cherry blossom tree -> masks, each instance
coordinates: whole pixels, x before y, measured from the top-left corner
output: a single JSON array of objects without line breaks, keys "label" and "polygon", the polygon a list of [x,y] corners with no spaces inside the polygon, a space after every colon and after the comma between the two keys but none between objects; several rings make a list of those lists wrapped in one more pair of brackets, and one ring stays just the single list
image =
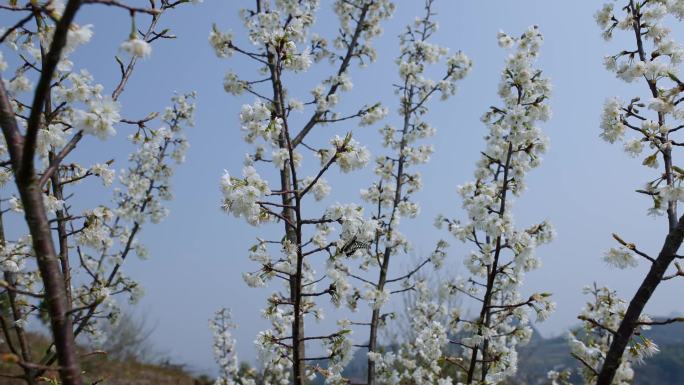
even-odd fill
[{"label": "cherry blossom tree", "polygon": [[[412,197],[422,186],[420,172],[412,172],[412,168],[428,161],[434,149],[431,145],[417,144],[420,140],[429,139],[437,131],[425,119],[428,109],[428,103],[433,95],[438,94],[441,100],[446,100],[455,93],[457,82],[466,76],[473,64],[461,51],[449,56],[448,49],[428,42],[438,28],[435,18],[434,0],[426,0],[424,15],[405,28],[405,32],[400,35],[400,54],[397,59],[400,81],[395,90],[399,97],[398,113],[401,123],[398,129],[388,124],[381,128],[382,144],[392,152],[388,155],[382,155],[376,158],[375,173],[379,179],[361,193],[363,200],[372,205],[374,213],[372,218],[378,222],[379,228],[368,247],[371,252],[366,254],[359,266],[361,270],[368,270],[370,266],[376,266],[378,278],[374,281],[354,274],[349,274],[366,287],[360,295],[370,303],[372,310],[370,322],[361,324],[369,326],[368,345],[369,356],[367,370],[367,384],[375,384],[375,366],[373,357],[378,348],[378,332],[390,314],[382,314],[382,308],[392,294],[402,294],[415,288],[411,278],[431,262],[436,268],[441,267],[447,245],[445,241],[438,242],[433,252],[404,275],[394,277],[388,276],[391,260],[396,256],[411,250],[410,241],[398,230],[402,218],[415,218],[421,209]],[[425,76],[430,66],[441,62],[446,67],[439,79],[433,80]],[[428,294],[424,289],[417,295],[424,298]]]},{"label": "cherry blossom tree", "polygon": [[438,218],[438,225],[446,224],[449,230],[457,239],[472,245],[474,249],[465,259],[465,265],[471,274],[468,278],[454,280],[447,284],[449,289],[473,299],[480,310],[475,318],[469,320],[457,311],[452,314],[450,333],[461,335],[460,339],[449,342],[460,347],[463,354],[449,358],[448,362],[463,371],[462,384],[498,384],[515,374],[517,367],[516,346],[527,342],[533,333],[529,323],[529,311],[535,314],[537,321],[544,321],[555,308],[549,293],[535,293],[525,299],[520,292],[525,273],[538,268],[541,262],[535,255],[535,248],[551,241],[555,233],[547,220],[525,229],[515,229],[512,212],[512,201],[526,189],[525,176],[531,170],[539,166],[548,140],[537,123],[550,119],[550,109],[546,102],[550,94],[550,81],[534,66],[543,38],[537,27],[530,27],[520,38],[514,38],[502,32],[498,34],[499,45],[504,48],[516,47],[515,51],[507,58],[498,91],[504,105],[492,108],[481,117],[489,130],[485,138],[486,148],[477,164],[474,181],[461,186],[459,190],[468,219],[464,222]]},{"label": "cherry blossom tree", "polygon": [[[657,348],[651,341],[640,336],[640,331],[651,325],[676,322],[676,319],[653,322],[642,311],[661,282],[684,274],[675,261],[684,236],[684,218],[678,215],[677,202],[684,199],[681,183],[683,172],[673,162],[673,148],[683,145],[674,136],[683,127],[677,123],[683,116],[684,110],[678,109],[684,85],[678,78],[677,68],[684,57],[684,51],[670,36],[670,29],[662,23],[668,15],[680,20],[684,17],[684,3],[680,1],[635,1],[607,2],[595,16],[606,40],[610,40],[615,32],[622,31],[633,39],[633,45],[605,58],[605,67],[626,83],[642,82],[644,94],[624,101],[619,98],[610,98],[605,102],[601,123],[601,138],[610,143],[620,142],[630,157],[643,158],[643,166],[661,170],[639,191],[653,202],[648,214],[667,217],[667,234],[658,255],[653,256],[617,235],[613,235],[618,245],[604,253],[604,261],[620,269],[637,266],[639,257],[651,264],[649,270],[628,305],[616,297],[615,293],[606,288],[589,289],[595,298],[580,316],[589,332],[584,341],[572,338],[573,354],[583,363],[585,381],[602,385],[630,383],[633,376],[631,365],[657,352]],[[673,262],[677,269],[669,275]]]},{"label": "cherry blossom tree", "polygon": [[[58,371],[62,385],[83,384],[75,338],[84,334],[96,342],[103,322],[115,321],[118,313],[117,297],[123,296],[134,302],[140,295],[140,285],[123,274],[121,267],[129,255],[147,256],[138,236],[144,224],[158,222],[168,213],[162,202],[171,198],[170,183],[174,163],[182,163],[187,142],[182,133],[182,127],[192,125],[193,95],[175,95],[171,106],[161,113],[152,113],[141,119],[125,118],[118,101],[140,59],[150,55],[152,41],[171,37],[166,31],[158,32],[164,14],[191,0],[150,0],[148,7],[133,7],[117,1],[99,0],[40,1],[32,0],[24,4],[14,1],[0,7],[3,11],[16,17],[16,22],[0,31],[0,42],[4,48],[0,62],[0,123],[3,133],[0,143],[0,269],[3,273],[0,296],[10,311],[0,318],[0,329],[11,353],[8,360],[16,364],[22,374],[3,374],[35,385],[47,371]],[[93,25],[78,25],[74,21],[80,9],[89,4],[105,5],[130,14],[132,27],[121,34],[125,37],[116,60],[120,69],[120,80],[112,90],[105,90],[88,71],[69,59],[71,53],[92,38]],[[79,153],[78,148],[93,140],[105,140],[117,134],[117,129],[128,132],[133,152],[127,157],[113,153],[84,166],[68,159]],[[52,336],[50,349],[34,353],[25,333],[31,319],[48,320]],[[16,213],[23,214],[29,232],[15,239],[5,232],[4,219]],[[93,200],[89,193],[98,179],[107,191],[96,206],[85,205]],[[148,19],[141,30],[136,27],[135,20]],[[117,177],[114,167],[122,165]],[[15,181],[16,191],[7,183]]]},{"label": "cherry blossom tree", "polygon": [[[540,263],[534,253],[536,247],[553,239],[554,231],[546,220],[525,230],[514,229],[511,208],[512,198],[520,195],[525,188],[525,174],[539,165],[548,141],[537,124],[550,118],[550,111],[546,102],[550,92],[550,83],[534,65],[543,39],[536,27],[531,27],[518,39],[500,32],[498,36],[500,46],[508,48],[514,45],[518,48],[507,60],[499,90],[504,106],[491,108],[481,119],[487,124],[486,148],[477,164],[476,181],[459,188],[468,219],[466,223],[439,217],[436,222],[438,228],[446,225],[457,238],[474,246],[475,250],[464,261],[472,276],[466,279],[451,279],[444,283],[444,291],[473,299],[480,309],[476,318],[468,319],[461,308],[448,309],[445,304],[436,302],[425,282],[419,279],[408,285],[417,292],[415,304],[411,310],[413,338],[405,343],[395,352],[369,354],[377,369],[376,383],[385,384],[474,384],[503,384],[517,369],[516,346],[527,341],[533,332],[529,324],[529,308],[541,322],[546,319],[555,306],[549,299],[549,293],[538,293],[524,299],[519,292],[524,273],[538,267]],[[445,370],[445,365],[456,367],[454,379]],[[455,356],[447,349],[450,343],[459,347]]]},{"label": "cherry blossom tree", "polygon": [[[271,328],[260,333],[256,341],[266,383],[292,383],[300,385],[320,374],[330,383],[345,383],[340,374],[351,354],[350,321],[342,319],[325,335],[306,335],[306,322],[312,319],[323,320],[318,298],[329,297],[334,305],[355,308],[359,298],[347,281],[347,260],[368,254],[367,246],[375,236],[379,222],[365,216],[360,205],[335,203],[322,210],[315,201],[325,200],[331,189],[324,177],[335,167],[345,174],[364,167],[370,159],[369,151],[353,138],[352,129],[331,138],[318,148],[308,139],[315,128],[336,123],[348,125],[355,119],[362,126],[371,125],[386,115],[387,110],[376,101],[360,106],[356,112],[342,114],[337,106],[340,96],[352,88],[350,77],[352,63],[366,64],[375,60],[377,54],[369,43],[381,33],[380,23],[392,14],[395,6],[388,0],[341,0],[333,2],[333,9],[339,20],[338,35],[331,39],[310,33],[319,7],[319,1],[277,1],[257,0],[253,8],[240,11],[249,39],[247,46],[234,41],[232,34],[214,26],[209,39],[218,57],[228,57],[237,54],[257,65],[259,70],[252,80],[228,71],[224,84],[226,91],[237,95],[245,93],[256,97],[255,102],[242,107],[240,119],[245,141],[256,148],[246,158],[242,178],[225,173],[221,181],[224,210],[256,226],[278,221],[283,229],[276,239],[260,238],[250,250],[250,259],[258,264],[258,270],[243,274],[248,286],[260,287],[274,280],[283,283],[281,290],[270,295],[262,314],[271,324]],[[327,61],[335,67],[333,73],[312,90],[307,101],[299,101],[290,86],[313,65],[322,65]],[[317,357],[307,353],[307,346],[318,341],[326,353]],[[273,183],[260,175],[270,172],[274,167],[277,175]],[[313,167],[303,154],[312,154],[319,164]],[[225,378],[218,381],[247,383],[245,379]],[[224,369],[222,373],[231,378],[234,369]],[[334,230],[338,231],[339,239],[328,239]],[[325,265],[323,274],[316,272],[316,266]],[[307,114],[303,120],[293,116],[299,113]],[[326,369],[316,363],[327,360]]]}]

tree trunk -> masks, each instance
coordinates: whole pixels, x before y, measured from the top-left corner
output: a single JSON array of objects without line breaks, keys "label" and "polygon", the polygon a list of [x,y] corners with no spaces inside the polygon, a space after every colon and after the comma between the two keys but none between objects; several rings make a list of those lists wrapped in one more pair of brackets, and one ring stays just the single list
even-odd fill
[{"label": "tree trunk", "polygon": [[[20,134],[12,108],[4,86],[0,80],[0,124],[8,146],[17,188],[24,208],[26,222],[29,228],[37,263],[44,286],[46,304],[49,313],[54,343],[57,352],[60,376],[63,385],[82,385],[80,374],[80,369],[74,337],[72,321],[68,313],[66,293],[59,261],[56,255],[51,235],[51,231],[43,202],[43,194],[39,186],[31,157],[29,162],[24,161],[27,151],[25,138]],[[28,152],[33,154],[36,150],[32,148]]]},{"label": "tree trunk", "polygon": [[59,260],[55,252],[48,221],[43,204],[43,195],[38,186],[38,181],[34,174],[29,181],[17,179],[17,186],[24,206],[25,216],[32,237],[33,247],[45,290],[45,299],[49,313],[54,343],[58,353],[58,361],[61,380],[64,385],[82,385],[80,370],[73,330],[72,320],[69,315],[64,280],[61,270]]}]

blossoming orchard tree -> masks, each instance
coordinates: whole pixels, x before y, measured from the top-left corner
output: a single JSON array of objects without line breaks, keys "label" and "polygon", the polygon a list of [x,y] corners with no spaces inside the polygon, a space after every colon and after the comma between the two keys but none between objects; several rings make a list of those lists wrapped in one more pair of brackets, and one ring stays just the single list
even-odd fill
[{"label": "blossoming orchard tree", "polygon": [[[350,73],[353,62],[364,63],[375,60],[376,54],[370,43],[381,32],[380,23],[392,14],[395,6],[387,0],[339,0],[332,4],[339,21],[338,35],[330,39],[309,33],[319,7],[319,1],[278,1],[256,0],[254,8],[240,11],[249,39],[247,46],[234,41],[232,35],[214,27],[209,40],[219,58],[239,54],[260,68],[251,78],[229,72],[225,77],[225,90],[234,94],[248,93],[256,97],[255,103],[243,106],[240,116],[245,141],[255,146],[254,152],[247,156],[242,178],[224,174],[221,183],[225,210],[255,226],[279,221],[283,231],[274,239],[261,239],[251,248],[250,259],[258,263],[258,270],[243,275],[249,286],[263,286],[272,279],[283,283],[281,291],[272,294],[262,314],[271,322],[271,328],[260,333],[256,343],[266,382],[303,384],[320,373],[331,383],[342,383],[341,373],[351,350],[350,322],[342,319],[325,335],[306,335],[306,324],[312,317],[321,320],[323,316],[317,299],[328,296],[335,305],[355,307],[358,299],[347,280],[347,260],[365,253],[378,228],[378,221],[364,216],[363,207],[353,204],[334,204],[323,210],[314,202],[324,199],[331,190],[324,176],[337,166],[344,174],[365,167],[370,158],[368,150],[353,138],[349,125],[355,119],[362,125],[370,125],[386,115],[387,110],[373,100],[352,113],[341,113],[336,106],[341,95],[351,89]],[[298,80],[311,66],[326,61],[334,65],[333,73],[312,90],[308,100],[300,101],[288,85]],[[344,121],[348,131],[317,145],[310,135],[317,127]],[[234,367],[225,367],[221,383],[250,383],[251,379],[234,378]],[[219,335],[228,331],[221,325],[230,325],[226,312],[222,312],[213,324]],[[307,354],[307,346],[320,341],[326,353],[322,356]],[[269,172],[268,168],[275,168],[276,176],[272,182],[260,176]],[[321,260],[325,261],[326,273],[318,274],[314,268]],[[339,239],[327,239],[334,229],[338,230]],[[311,164],[305,154],[312,154],[317,164]],[[316,363],[327,359],[327,368],[323,369]],[[225,357],[220,362],[229,364],[235,361]],[[216,354],[221,357],[227,354],[219,349]],[[306,114],[300,120],[295,114]]]},{"label": "blossoming orchard tree", "polygon": [[[426,0],[425,5],[425,15],[409,25],[400,37],[400,54],[397,59],[400,81],[395,90],[399,97],[398,115],[401,120],[400,129],[387,125],[380,130],[383,146],[393,151],[389,154],[376,157],[375,173],[379,179],[368,188],[361,191],[362,199],[370,204],[374,211],[372,218],[377,221],[379,226],[365,253],[361,254],[360,271],[368,270],[372,265],[377,271],[375,280],[362,277],[350,272],[349,276],[365,285],[361,297],[370,302],[372,313],[369,323],[357,322],[359,326],[367,326],[369,330],[357,346],[368,348],[367,385],[374,385],[376,375],[374,357],[378,348],[378,332],[391,314],[382,312],[382,308],[392,294],[401,294],[417,286],[410,280],[430,262],[437,268],[441,267],[447,245],[444,241],[439,241],[433,252],[404,275],[393,277],[389,276],[390,262],[398,254],[406,254],[411,248],[410,243],[399,230],[400,218],[415,218],[421,209],[412,197],[422,186],[420,173],[410,171],[413,167],[427,162],[434,149],[431,145],[415,143],[422,139],[428,139],[434,135],[436,129],[424,120],[428,110],[428,102],[434,94],[439,94],[442,101],[447,99],[456,92],[456,82],[464,78],[471,67],[471,62],[461,51],[448,57],[447,48],[428,43],[438,26],[434,19],[433,0]],[[431,64],[446,62],[440,79],[434,80],[424,76]],[[426,291],[418,290],[419,296]],[[402,286],[392,289],[397,283]]]},{"label": "blossoming orchard tree", "polygon": [[[580,317],[584,321],[587,332],[584,340],[572,339],[573,354],[583,364],[585,381],[599,385],[628,384],[633,379],[632,364],[652,355],[658,351],[654,343],[640,335],[641,331],[652,325],[673,323],[682,320],[678,318],[654,321],[643,313],[645,306],[661,282],[684,275],[684,271],[675,260],[684,236],[684,217],[678,214],[678,201],[684,200],[684,189],[681,185],[684,171],[673,162],[673,149],[684,144],[676,140],[676,134],[683,126],[679,123],[684,117],[684,110],[680,106],[684,84],[678,77],[678,67],[684,58],[684,51],[670,36],[670,29],[662,23],[667,16],[682,20],[684,16],[684,1],[634,1],[607,2],[595,16],[606,40],[610,40],[615,31],[624,31],[634,43],[605,58],[605,67],[627,83],[637,82],[643,85],[643,93],[626,101],[613,97],[606,101],[601,122],[601,137],[609,143],[623,142],[625,151],[632,157],[643,157],[643,165],[658,170],[658,174],[639,191],[653,201],[648,214],[667,217],[667,232],[660,251],[655,256],[614,234],[618,246],[607,251],[604,256],[607,263],[621,269],[636,266],[640,257],[650,263],[649,271],[628,305],[607,288],[587,288],[596,300],[589,304]],[[676,270],[669,273],[674,261]]]},{"label": "blossoming orchard tree", "polygon": [[[260,264],[259,270],[244,275],[249,286],[263,286],[271,279],[283,280],[285,292],[273,293],[263,314],[270,320],[273,328],[260,334],[257,341],[265,383],[304,383],[321,373],[328,383],[346,383],[341,374],[350,351],[349,325],[368,326],[369,334],[359,347],[369,349],[367,383],[451,383],[451,378],[440,376],[441,364],[447,360],[460,366],[464,383],[499,383],[516,371],[515,346],[531,336],[526,308],[534,309],[539,320],[545,319],[554,306],[545,292],[523,299],[517,291],[524,273],[539,266],[533,248],[552,239],[553,231],[546,221],[524,230],[513,229],[509,201],[524,190],[524,174],[538,165],[547,141],[536,123],[550,116],[546,100],[550,91],[549,81],[533,65],[543,38],[535,26],[517,39],[501,33],[498,40],[503,47],[517,46],[517,50],[507,61],[499,92],[505,104],[484,115],[490,130],[475,181],[460,190],[471,221],[465,225],[441,218],[461,240],[473,242],[478,248],[467,264],[475,277],[447,285],[452,294],[466,293],[483,304],[478,320],[460,319],[460,311],[433,304],[426,282],[413,278],[428,262],[440,267],[447,244],[441,240],[432,254],[403,276],[388,277],[391,257],[408,251],[409,242],[399,231],[400,217],[416,217],[420,208],[411,196],[421,187],[419,174],[409,168],[427,161],[433,148],[414,142],[432,136],[435,130],[424,120],[429,99],[436,93],[446,99],[456,91],[456,83],[470,70],[470,60],[460,52],[445,59],[448,50],[427,42],[436,30],[431,0],[425,1],[425,13],[400,36],[401,52],[397,61],[401,80],[398,86],[400,129],[388,125],[381,129],[383,145],[397,154],[378,156],[375,171],[380,179],[360,195],[373,206],[374,214],[366,220],[363,208],[355,204],[330,206],[322,215],[302,215],[316,206],[304,205],[309,192],[318,200],[331,191],[322,176],[336,163],[344,171],[364,167],[370,155],[349,135],[332,139],[332,149],[318,149],[301,141],[316,125],[358,118],[366,126],[387,115],[385,109],[376,104],[345,116],[333,112],[338,90],[350,89],[347,77],[348,58],[371,56],[372,51],[357,40],[367,31],[376,31],[378,27],[365,25],[390,15],[391,3],[371,1],[335,2],[335,10],[343,23],[335,47],[343,53],[334,55],[319,36],[307,39],[306,30],[313,21],[316,2],[257,2],[256,9],[241,12],[255,50],[250,51],[234,42],[232,36],[215,28],[209,38],[219,57],[239,53],[260,64],[265,78],[245,80],[230,72],[226,76],[225,89],[233,94],[250,93],[257,97],[255,104],[243,106],[240,116],[247,143],[263,140],[271,149],[270,159],[261,144],[247,158],[242,178],[223,175],[224,209],[254,225],[277,220],[285,227],[281,240],[260,239],[251,249],[250,258]],[[416,338],[395,354],[378,352],[377,333],[388,317],[380,311],[391,294],[415,289],[418,300],[412,312]],[[373,308],[370,322],[340,320],[338,329],[324,336],[306,336],[304,325],[308,317],[322,318],[315,298],[328,294],[335,305],[355,309],[362,298]],[[234,326],[227,310],[220,310],[210,324],[215,336],[215,354],[223,372],[218,384],[255,384],[255,378],[238,374],[235,344],[229,332]],[[302,71],[325,57],[340,65],[337,73],[314,90],[311,102],[296,102],[284,86],[287,71]],[[459,333],[460,324],[471,336],[458,343],[467,357],[444,357],[449,333]],[[257,173],[255,165],[270,162],[279,172],[278,191]],[[293,131],[291,112],[304,104],[314,111],[299,131]],[[305,159],[296,148],[301,147],[314,153],[321,163],[309,177],[303,176]],[[328,354],[311,359],[305,353],[306,341],[321,340]],[[427,66],[446,61],[444,76],[435,81],[425,76]],[[325,275],[313,272],[313,255],[327,256]],[[450,309],[453,316],[449,326],[437,323]],[[328,238],[336,224],[341,237],[329,242]],[[320,359],[329,360],[326,369],[309,362]],[[362,276],[371,269],[377,271],[377,280]],[[268,95],[258,87],[266,82]],[[327,279],[324,290],[315,288]],[[389,285],[403,284],[393,291]],[[274,248],[280,256],[270,256]],[[352,280],[362,287],[351,287]],[[358,267],[350,264],[359,258]]]},{"label": "blossoming orchard tree", "polygon": [[[378,376],[376,382],[383,384],[452,384],[454,380],[460,384],[499,384],[515,373],[517,366],[516,346],[527,341],[532,334],[527,309],[533,309],[539,322],[545,320],[554,307],[547,293],[535,294],[526,299],[521,297],[519,290],[525,272],[537,268],[540,263],[534,254],[536,246],[551,241],[554,231],[546,221],[523,231],[513,228],[511,200],[525,189],[525,174],[540,164],[540,155],[546,151],[547,139],[536,123],[549,119],[550,111],[546,102],[550,92],[550,83],[534,65],[543,38],[536,27],[531,27],[518,39],[499,33],[499,44],[506,49],[516,44],[517,50],[507,60],[498,92],[505,103],[500,107],[494,107],[482,117],[489,129],[486,148],[477,164],[476,181],[462,186],[459,190],[468,218],[466,223],[439,217],[436,224],[440,228],[446,224],[451,232],[462,241],[472,243],[475,249],[464,262],[473,276],[463,280],[449,280],[445,285],[445,291],[474,299],[480,310],[475,319],[466,319],[459,308],[448,309],[434,301],[425,282],[418,281],[412,286],[416,291],[416,302],[411,312],[416,337],[394,352],[369,354],[377,366]],[[457,379],[451,378],[444,369],[446,364],[454,365]],[[455,356],[446,349],[449,344],[457,345]]]},{"label": "blossoming orchard tree", "polygon": [[462,347],[463,355],[448,361],[465,371],[464,384],[496,384],[515,374],[517,369],[516,345],[528,342],[532,334],[528,310],[534,312],[538,322],[546,320],[555,307],[548,293],[537,293],[525,298],[519,293],[525,273],[538,268],[541,264],[535,253],[536,247],[551,241],[555,233],[551,225],[545,221],[525,229],[515,229],[512,212],[512,201],[526,189],[525,177],[530,170],[539,166],[548,141],[537,123],[550,119],[550,108],[546,103],[551,91],[550,81],[534,65],[544,38],[534,25],[517,39],[503,33],[498,34],[499,45],[505,48],[516,47],[515,52],[507,58],[498,91],[504,105],[492,108],[481,117],[489,130],[486,138],[486,148],[477,164],[474,181],[461,186],[459,190],[468,219],[463,223],[457,220],[446,220],[450,232],[460,240],[472,244],[474,249],[464,262],[471,274],[469,278],[452,282],[449,288],[476,300],[480,313],[473,319],[465,319],[457,312],[452,313],[453,332],[461,331],[463,338],[450,342]]},{"label": "blossoming orchard tree", "polygon": [[[0,32],[3,49],[0,61],[0,124],[3,134],[0,138],[0,269],[3,275],[0,281],[0,331],[11,353],[5,360],[17,365],[17,372],[1,373],[3,377],[22,379],[28,384],[37,384],[56,370],[63,385],[78,385],[83,383],[75,337],[86,335],[96,340],[102,323],[115,321],[118,310],[115,296],[123,296],[134,302],[140,293],[140,285],[123,274],[121,267],[130,255],[146,256],[146,251],[137,236],[146,223],[159,221],[168,213],[162,202],[171,198],[170,183],[174,163],[182,163],[187,143],[182,134],[182,127],[192,125],[193,95],[175,95],[171,106],[161,113],[152,113],[141,119],[124,117],[118,102],[140,59],[150,55],[152,42],[171,37],[167,31],[159,32],[159,24],[165,14],[191,0],[150,0],[147,7],[134,7],[112,0],[32,0],[22,4],[14,0],[0,8],[17,21]],[[118,83],[109,91],[96,82],[86,69],[71,61],[68,55],[92,38],[94,26],[74,23],[77,12],[90,3],[110,6],[112,12],[130,13],[132,29],[122,29],[123,42],[113,67],[121,73]],[[112,152],[84,165],[70,160],[81,147],[95,140],[106,140],[116,134],[117,129],[126,132],[133,148],[130,156]],[[50,348],[44,351],[32,351],[25,329],[32,318],[49,322],[52,337]],[[3,220],[19,222],[7,216],[16,213],[23,214],[28,229],[26,234],[13,239],[5,230]],[[111,197],[91,206],[93,189],[98,182],[110,191]],[[8,184],[13,179],[16,190]]]}]

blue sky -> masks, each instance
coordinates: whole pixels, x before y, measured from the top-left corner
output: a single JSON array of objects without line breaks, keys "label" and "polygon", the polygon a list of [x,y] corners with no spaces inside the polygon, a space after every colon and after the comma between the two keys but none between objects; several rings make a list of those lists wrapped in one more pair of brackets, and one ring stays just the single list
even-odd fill
[{"label": "blue sky", "polygon": [[[621,39],[606,44],[592,18],[600,4],[584,0],[570,3],[538,0],[496,1],[437,0],[436,5],[440,27],[434,41],[455,51],[462,50],[475,62],[471,75],[461,82],[457,96],[446,102],[433,101],[428,120],[438,129],[435,154],[430,163],[422,167],[424,189],[418,196],[423,211],[418,219],[404,221],[403,230],[414,242],[417,256],[429,251],[437,238],[449,236],[432,229],[433,218],[439,213],[456,218],[462,214],[455,187],[471,179],[485,130],[478,118],[490,105],[498,104],[496,89],[506,53],[495,44],[499,28],[516,36],[529,26],[537,24],[546,37],[539,65],[550,78],[555,89],[550,102],[554,117],[544,127],[552,143],[541,167],[530,173],[527,192],[514,205],[515,219],[522,226],[548,219],[557,227],[558,240],[537,250],[544,266],[527,277],[525,292],[551,291],[559,308],[546,323],[537,326],[546,335],[557,335],[573,324],[585,300],[579,290],[594,281],[615,288],[623,298],[630,298],[648,266],[622,271],[609,268],[601,260],[602,253],[613,244],[612,231],[656,254],[667,230],[666,218],[647,217],[648,200],[633,192],[654,174],[623,153],[620,146],[612,146],[598,139],[600,113],[604,98],[620,94],[625,99],[645,94],[643,84],[624,85],[602,67],[602,56],[622,50]],[[242,58],[216,59],[207,41],[212,23],[234,31],[237,41],[246,42],[236,12],[249,1],[206,0],[203,4],[178,9],[161,21],[179,38],[155,44],[152,57],[140,63],[121,101],[125,118],[141,117],[166,105],[173,92],[198,91],[196,126],[188,131],[191,146],[185,163],[176,172],[170,218],[158,226],[147,226],[142,235],[150,251],[150,260],[127,262],[126,272],[143,283],[147,293],[136,310],[156,326],[152,339],[159,349],[201,371],[213,368],[207,321],[219,307],[230,307],[240,328],[236,332],[241,356],[247,360],[253,356],[252,342],[257,332],[267,326],[258,314],[270,289],[248,289],[240,274],[254,268],[246,253],[259,231],[221,211],[218,181],[225,168],[239,174],[247,147],[241,140],[238,117],[241,104],[254,102],[252,96],[233,97],[223,91],[222,81],[225,71],[253,74],[252,64]],[[397,11],[374,44],[380,54],[377,62],[351,71],[354,89],[343,96],[342,107],[382,101],[393,112],[398,104],[391,85],[397,78],[394,60],[398,51],[397,35],[422,9],[422,0],[397,0]],[[120,42],[127,37],[130,26],[126,13],[103,7],[87,6],[76,22],[94,24],[95,38],[73,56],[77,66],[88,68],[98,81],[110,89],[117,81],[118,69],[113,57]],[[329,179],[334,193],[327,203],[358,201],[358,190],[372,183],[372,174],[363,172]],[[666,315],[681,309],[677,294],[682,292],[682,283],[674,280],[662,284],[646,310],[653,315]],[[357,128],[351,124],[320,128],[319,140],[351,130],[375,154],[381,150],[376,128]],[[106,148],[108,152],[125,154],[121,142],[101,143],[91,137],[77,156],[87,158]],[[335,20],[330,11],[331,0],[323,0],[317,32],[331,36]],[[332,69],[324,64],[291,89],[300,95]],[[451,239],[450,271],[463,271],[462,258],[470,249]],[[676,25],[674,36],[680,36],[684,30]],[[121,127],[118,134],[123,137],[127,127]]]}]

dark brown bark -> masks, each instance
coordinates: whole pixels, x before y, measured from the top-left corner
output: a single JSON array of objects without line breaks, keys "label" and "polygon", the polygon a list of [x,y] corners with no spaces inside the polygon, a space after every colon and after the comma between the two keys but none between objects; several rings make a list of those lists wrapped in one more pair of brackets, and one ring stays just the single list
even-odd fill
[{"label": "dark brown bark", "polygon": [[72,321],[68,313],[68,304],[63,276],[59,260],[55,252],[48,221],[43,203],[43,194],[39,188],[34,174],[27,174],[32,178],[28,180],[17,180],[17,185],[24,208],[26,221],[32,236],[33,247],[36,254],[37,263],[45,289],[45,298],[49,314],[54,342],[57,352],[61,380],[64,385],[81,385],[80,368],[73,331]]}]

